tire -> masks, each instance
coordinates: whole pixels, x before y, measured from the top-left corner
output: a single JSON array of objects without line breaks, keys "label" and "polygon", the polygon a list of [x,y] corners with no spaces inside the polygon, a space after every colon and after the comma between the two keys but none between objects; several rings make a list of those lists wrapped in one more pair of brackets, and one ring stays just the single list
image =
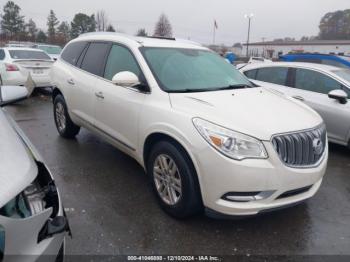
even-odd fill
[{"label": "tire", "polygon": [[[196,172],[192,162],[187,153],[183,148],[175,143],[164,141],[160,141],[152,149],[147,162],[147,169],[155,195],[160,205],[165,212],[176,218],[187,218],[200,212],[203,208],[199,185]],[[167,166],[168,170],[164,172],[167,168],[164,167]],[[164,159],[166,164],[163,163]]]},{"label": "tire", "polygon": [[63,242],[61,246],[57,256],[55,260],[55,262],[64,262],[65,247],[65,243]]},{"label": "tire", "polygon": [[66,103],[62,95],[57,95],[54,100],[54,118],[57,130],[60,135],[61,136],[68,139],[72,139],[76,137],[80,130],[80,127],[74,124],[69,116]]}]

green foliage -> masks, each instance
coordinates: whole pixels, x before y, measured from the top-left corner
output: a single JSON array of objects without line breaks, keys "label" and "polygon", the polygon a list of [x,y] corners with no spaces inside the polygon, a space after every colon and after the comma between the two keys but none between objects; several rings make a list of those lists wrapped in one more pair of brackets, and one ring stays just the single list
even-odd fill
[{"label": "green foliage", "polygon": [[56,32],[56,28],[59,23],[59,22],[53,10],[50,10],[49,17],[48,15],[47,21],[48,31],[48,35],[49,39],[54,40]]},{"label": "green foliage", "polygon": [[42,43],[46,43],[47,39],[47,36],[44,31],[40,30],[37,35],[37,42]]},{"label": "green foliage", "polygon": [[347,10],[332,12],[326,14],[321,20],[319,28],[320,28],[320,39],[325,40],[346,40],[350,39],[350,9]]},{"label": "green foliage", "polygon": [[12,1],[8,1],[3,8],[3,15],[1,15],[2,20],[1,21],[1,28],[4,33],[8,36],[12,37],[21,34],[25,31],[25,25],[24,18],[25,17],[20,14],[21,8]]},{"label": "green foliage", "polygon": [[139,36],[143,37],[148,36],[147,32],[146,32],[145,28],[142,28],[138,29],[138,30],[136,34],[136,36]]},{"label": "green foliage", "polygon": [[78,37],[80,34],[88,32],[94,32],[96,29],[96,23],[94,15],[89,16],[85,14],[81,13],[77,13],[79,14],[76,14],[72,22],[71,23],[71,37],[74,38]]},{"label": "green foliage", "polygon": [[38,31],[36,24],[32,19],[29,19],[28,23],[26,25],[26,30],[30,39],[33,41],[35,41],[36,37],[36,35]]}]

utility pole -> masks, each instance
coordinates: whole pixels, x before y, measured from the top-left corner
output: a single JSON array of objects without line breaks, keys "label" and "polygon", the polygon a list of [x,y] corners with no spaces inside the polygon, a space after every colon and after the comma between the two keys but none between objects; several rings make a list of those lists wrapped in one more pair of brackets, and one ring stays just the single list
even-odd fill
[{"label": "utility pole", "polygon": [[254,14],[249,14],[251,15],[245,15],[245,18],[249,20],[248,23],[248,33],[247,42],[246,49],[247,47],[246,53],[247,59],[249,56],[249,51],[250,35],[251,25],[251,21],[254,16]]}]

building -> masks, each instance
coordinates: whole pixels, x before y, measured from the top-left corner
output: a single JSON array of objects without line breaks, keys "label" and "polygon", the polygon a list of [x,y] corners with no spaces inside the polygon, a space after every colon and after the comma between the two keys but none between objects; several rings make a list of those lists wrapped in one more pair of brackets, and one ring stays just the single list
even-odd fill
[{"label": "building", "polygon": [[[318,53],[329,54],[350,55],[350,40],[314,40],[310,41],[277,41],[263,42],[249,43],[249,52],[250,56],[262,56],[268,58],[278,58],[279,55],[287,54],[292,52],[295,53]],[[244,44],[244,49],[246,52],[247,45],[248,44]]]}]

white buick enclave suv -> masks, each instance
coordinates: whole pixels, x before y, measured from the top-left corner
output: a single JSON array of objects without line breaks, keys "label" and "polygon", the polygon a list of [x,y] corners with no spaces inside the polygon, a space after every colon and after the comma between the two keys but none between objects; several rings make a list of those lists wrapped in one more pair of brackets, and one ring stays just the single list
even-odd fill
[{"label": "white buick enclave suv", "polygon": [[327,166],[328,148],[325,126],[319,115],[303,104],[266,87],[255,87],[248,79],[215,53],[195,43],[170,39],[141,38],[112,33],[93,33],[84,35],[70,42],[52,69],[54,117],[59,134],[66,138],[73,138],[79,133],[80,127],[85,127],[137,160],[146,170],[160,204],[167,212],[176,217],[186,217],[204,209],[211,215],[251,215],[292,205],[312,197],[320,187]]}]

